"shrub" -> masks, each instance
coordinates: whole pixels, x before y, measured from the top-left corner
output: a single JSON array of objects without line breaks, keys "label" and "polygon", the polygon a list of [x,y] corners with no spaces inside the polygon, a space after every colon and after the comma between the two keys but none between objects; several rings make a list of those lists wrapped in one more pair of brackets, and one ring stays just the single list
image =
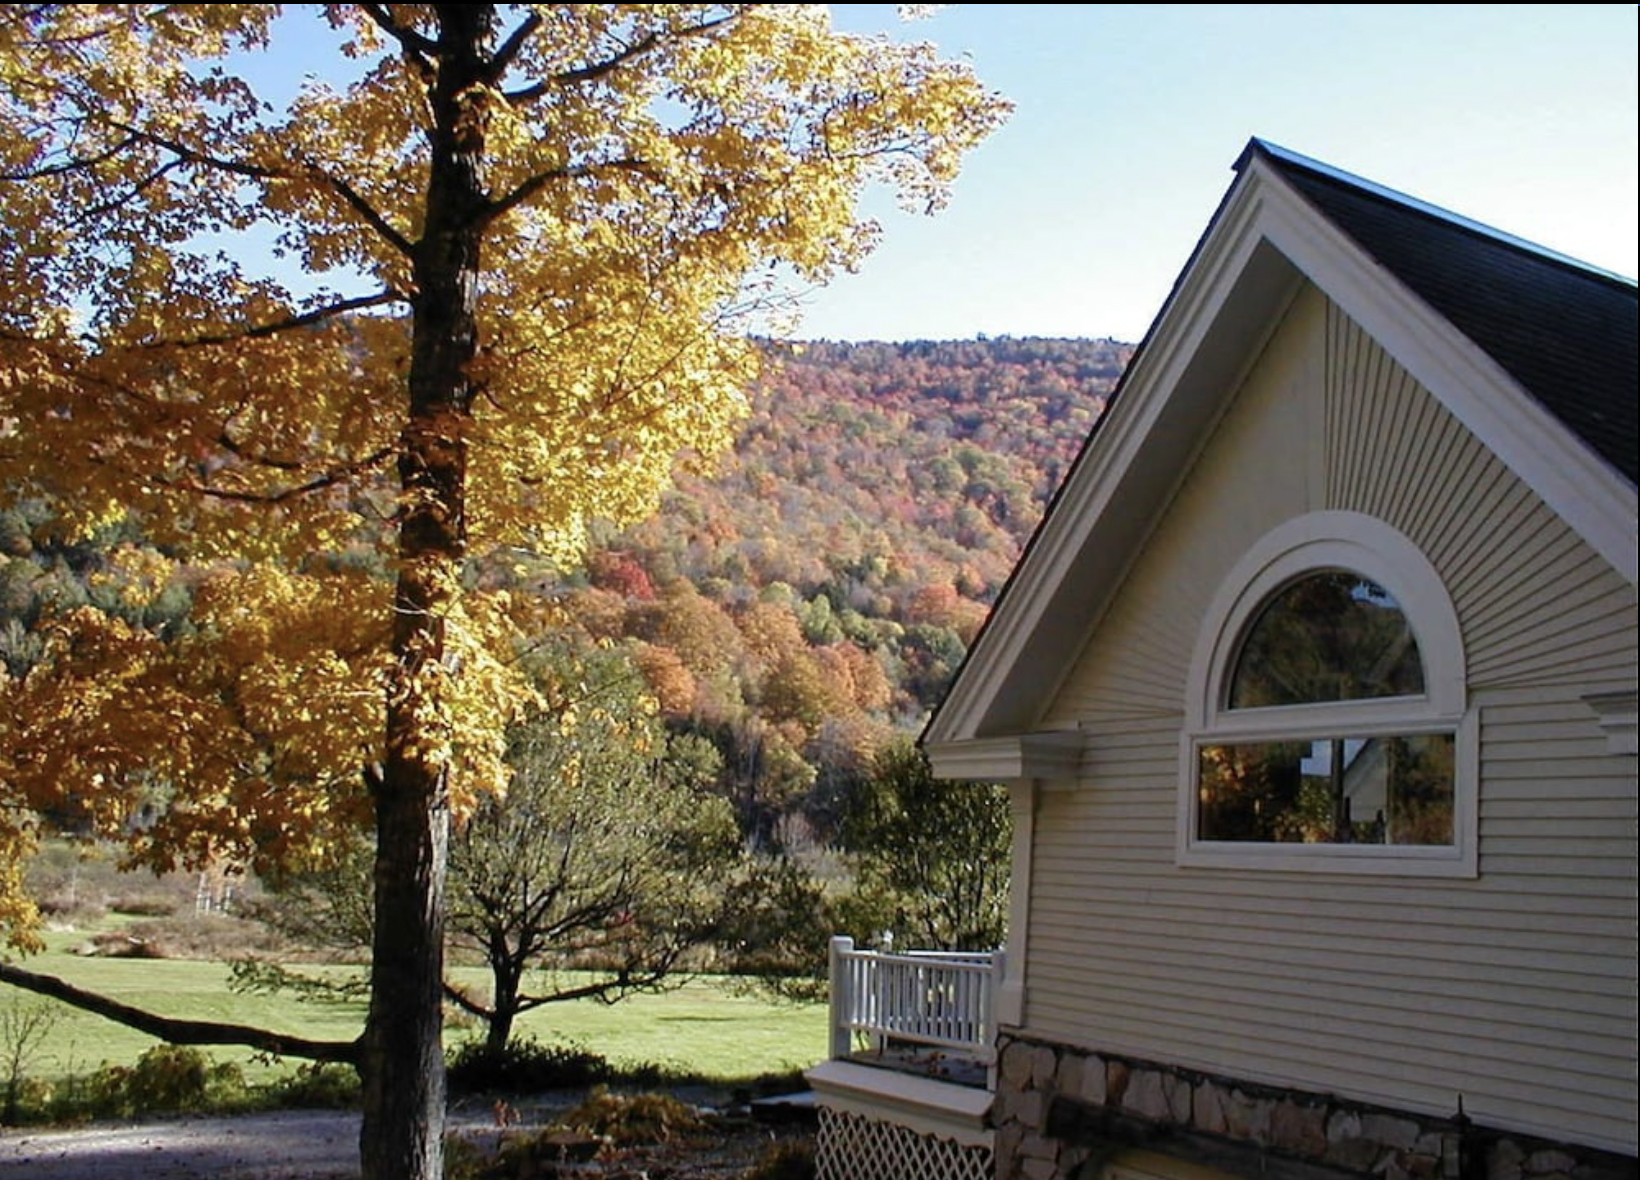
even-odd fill
[{"label": "shrub", "polygon": [[600,1086],[580,1104],[564,1116],[561,1122],[566,1128],[620,1145],[666,1143],[676,1136],[702,1130],[705,1125],[699,1111],[669,1094],[645,1093],[630,1095],[614,1094]]},{"label": "shrub", "polygon": [[454,1049],[447,1062],[447,1081],[452,1092],[469,1094],[499,1092],[517,1093],[588,1086],[608,1079],[613,1071],[601,1055],[573,1046],[545,1046],[532,1039],[514,1039],[499,1052],[493,1052],[481,1041],[470,1041]]},{"label": "shrub", "polygon": [[174,915],[181,906],[175,897],[162,894],[130,894],[111,898],[107,907],[117,913],[131,916],[146,917],[168,917]]},{"label": "shrub", "polygon": [[785,1140],[771,1146],[746,1175],[744,1180],[815,1180],[818,1174],[814,1143],[811,1138]]},{"label": "shrub", "polygon": [[30,1089],[24,1071],[50,1036],[58,1018],[58,1008],[46,1001],[37,999],[29,1003],[12,1002],[0,1011],[0,1101],[0,1122],[14,1124],[19,1122],[26,1104],[38,1099],[37,1089]]},{"label": "shrub", "polygon": [[491,1157],[483,1149],[457,1134],[447,1134],[444,1139],[444,1167],[443,1180],[480,1180],[487,1176],[492,1177],[496,1175]]},{"label": "shrub", "polygon": [[107,913],[106,907],[99,900],[83,898],[71,890],[64,889],[42,895],[37,898],[37,904],[42,914],[59,923],[91,923],[102,919]]},{"label": "shrub", "polygon": [[351,1109],[359,1105],[360,1083],[356,1070],[350,1066],[333,1063],[310,1062],[297,1067],[293,1073],[282,1078],[269,1089],[269,1101],[281,1108]]},{"label": "shrub", "polygon": [[765,1097],[784,1095],[809,1090],[809,1083],[802,1069],[795,1068],[783,1072],[762,1074],[753,1079],[749,1088],[750,1093]]},{"label": "shrub", "polygon": [[91,953],[104,957],[225,961],[244,957],[249,952],[270,950],[276,946],[276,939],[260,924],[222,915],[196,915],[189,914],[134,923],[127,927],[98,933],[91,938]]},{"label": "shrub", "polygon": [[[706,1130],[706,1122],[694,1108],[667,1094],[616,1095],[599,1085],[582,1103],[548,1127],[503,1139],[495,1162],[477,1175],[520,1179],[561,1175],[565,1164],[615,1158],[623,1149],[669,1143],[678,1137]],[[465,1152],[458,1157],[459,1169],[446,1172],[446,1180],[467,1180],[473,1158]],[[618,1174],[648,1175],[637,1170]]]},{"label": "shrub", "polygon": [[133,1066],[104,1065],[86,1079],[73,1080],[52,1100],[52,1117],[59,1119],[130,1117],[153,1113],[176,1113],[209,1110],[227,1110],[249,1106],[249,1096],[240,1067],[232,1063],[215,1063],[200,1050],[190,1047],[161,1044],[148,1049]]},{"label": "shrub", "polygon": [[230,1063],[213,1063],[202,1051],[190,1047],[161,1044],[149,1049],[139,1058],[126,1083],[127,1101],[134,1113],[168,1113],[228,1106],[245,1098],[244,1076],[238,1065]]},{"label": "shrub", "polygon": [[101,957],[116,958],[160,959],[165,957],[159,947],[145,937],[134,934],[126,930],[103,931],[93,936],[86,953]]},{"label": "shrub", "polygon": [[42,1080],[29,1078],[20,1078],[8,1087],[3,1115],[0,1119],[0,1125],[21,1126],[50,1120],[57,1094],[51,1084]]},{"label": "shrub", "polygon": [[205,1100],[210,1063],[202,1052],[193,1048],[159,1044],[143,1053],[127,1081],[127,1091],[134,1107],[147,1110],[168,1111],[200,1107]]}]

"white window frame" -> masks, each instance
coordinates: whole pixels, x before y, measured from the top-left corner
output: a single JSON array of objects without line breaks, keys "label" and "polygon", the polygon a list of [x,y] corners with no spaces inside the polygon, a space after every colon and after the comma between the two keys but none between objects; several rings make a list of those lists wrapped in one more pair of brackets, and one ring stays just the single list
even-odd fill
[{"label": "white window frame", "polygon": [[[1203,618],[1190,669],[1180,750],[1177,862],[1180,866],[1308,872],[1473,877],[1478,874],[1478,719],[1468,703],[1462,633],[1452,601],[1433,565],[1408,537],[1378,519],[1360,513],[1327,511],[1307,514],[1280,525],[1254,543],[1221,584]],[[1198,839],[1198,753],[1203,746],[1267,741],[1433,734],[1454,735],[1454,842],[1449,845],[1293,844]],[[1423,664],[1425,692],[1417,696],[1236,709],[1227,707],[1229,681],[1245,635],[1272,596],[1304,575],[1331,570],[1346,570],[1380,585],[1396,600],[1413,631]]]}]

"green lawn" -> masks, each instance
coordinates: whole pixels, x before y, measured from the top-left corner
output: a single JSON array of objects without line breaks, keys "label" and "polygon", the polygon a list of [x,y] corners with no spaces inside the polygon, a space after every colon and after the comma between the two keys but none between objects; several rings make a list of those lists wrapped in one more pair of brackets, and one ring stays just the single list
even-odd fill
[{"label": "green lawn", "polygon": [[[525,1016],[516,1032],[546,1045],[565,1045],[593,1052],[617,1066],[655,1065],[725,1082],[805,1068],[821,1060],[826,1050],[826,1010],[822,1005],[793,1005],[741,993],[733,981],[708,976],[659,995],[637,995],[610,1006],[593,1000],[550,1004]],[[266,1027],[314,1039],[349,1040],[358,1034],[364,1018],[364,1004],[313,1004],[282,997],[242,996],[228,991],[226,966],[211,962],[86,957],[72,952],[84,935],[53,934],[47,951],[18,965],[168,1016]],[[129,1064],[155,1043],[154,1039],[90,1014],[0,984],[0,1012],[13,1005],[49,1004],[53,1014],[48,1037],[31,1056],[23,1073],[46,1081],[87,1074],[105,1063]],[[215,1060],[240,1062],[250,1082],[262,1082],[299,1063],[260,1063],[248,1050],[210,1048]],[[451,1028],[446,1034],[447,1045],[478,1034],[476,1029]],[[475,983],[483,976],[464,972]]]},{"label": "green lawn", "polygon": [[599,1054],[617,1065],[655,1064],[713,1079],[737,1079],[807,1068],[824,1058],[827,1045],[827,1012],[823,1005],[793,1005],[738,993],[737,981],[711,977],[692,980],[676,992],[631,997],[611,1006],[588,1000],[548,1005],[528,1015],[522,1029],[544,1044],[571,1043]]}]

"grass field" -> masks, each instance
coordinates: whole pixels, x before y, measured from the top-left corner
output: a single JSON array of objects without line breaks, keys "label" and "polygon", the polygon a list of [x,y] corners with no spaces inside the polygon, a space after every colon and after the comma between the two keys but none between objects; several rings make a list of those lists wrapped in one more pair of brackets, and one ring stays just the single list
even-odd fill
[{"label": "grass field", "polygon": [[[653,1065],[715,1081],[734,1081],[805,1068],[818,1062],[826,1051],[826,1011],[822,1005],[794,1005],[742,993],[733,980],[705,977],[658,995],[636,995],[611,1006],[593,1000],[552,1004],[525,1015],[514,1034],[548,1046],[565,1045],[595,1053],[617,1066]],[[358,1034],[364,1019],[364,1004],[302,1003],[291,998],[237,995],[227,988],[227,969],[222,963],[165,959],[97,958],[74,953],[85,935],[58,931],[49,937],[49,949],[19,965],[167,1016],[266,1027],[314,1039],[350,1040]],[[29,1056],[22,1073],[46,1081],[82,1076],[105,1064],[130,1064],[155,1042],[153,1038],[76,1009],[0,984],[0,1014],[10,1008],[49,1005],[48,1034]],[[209,1048],[214,1060],[238,1062],[253,1083],[267,1080],[300,1064],[259,1062],[248,1050]],[[445,1033],[448,1046],[478,1032],[454,1027]],[[482,973],[470,973],[470,982],[482,982]]]}]

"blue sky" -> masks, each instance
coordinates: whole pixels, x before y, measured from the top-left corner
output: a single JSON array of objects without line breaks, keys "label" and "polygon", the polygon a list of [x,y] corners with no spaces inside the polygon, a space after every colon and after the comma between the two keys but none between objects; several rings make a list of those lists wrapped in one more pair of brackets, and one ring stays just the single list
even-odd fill
[{"label": "blue sky", "polygon": [[947,55],[971,58],[979,77],[1018,104],[1012,121],[970,157],[948,208],[931,218],[900,214],[886,198],[867,204],[886,226],[883,244],[862,270],[809,297],[799,336],[843,340],[969,339],[979,335],[1111,337],[1136,342],[1146,330],[1232,178],[1230,166],[1254,135],[1632,279],[1637,271],[1638,6],[1630,5],[1050,5],[957,4],[907,26],[889,5],[833,5],[840,28],[934,42]]},{"label": "blue sky", "polygon": [[[979,3],[946,5],[925,21],[902,22],[891,4],[831,5],[842,30],[934,42],[946,56],[970,59],[981,79],[1017,104],[1011,121],[970,156],[948,207],[933,217],[901,213],[885,192],[868,199],[864,209],[886,227],[882,244],[861,270],[807,296],[798,337],[840,340],[971,339],[979,335],[1107,337],[1134,342],[1144,334],[1232,178],[1231,165],[1254,136],[1627,277],[1637,275],[1640,5],[1600,5],[1075,5]],[[302,71],[334,69],[330,43],[312,12],[303,12],[257,72],[265,97],[287,97]]]}]

